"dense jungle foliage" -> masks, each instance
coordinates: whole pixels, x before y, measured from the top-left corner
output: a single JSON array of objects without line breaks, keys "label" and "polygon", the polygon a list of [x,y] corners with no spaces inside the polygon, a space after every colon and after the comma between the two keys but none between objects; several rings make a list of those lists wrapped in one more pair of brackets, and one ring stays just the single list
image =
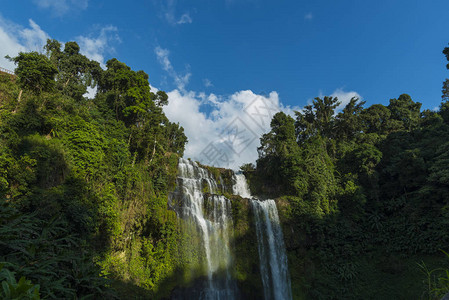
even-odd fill
[{"label": "dense jungle foliage", "polygon": [[[109,60],[104,71],[98,63],[80,54],[80,48],[74,41],[63,44],[50,39],[45,48],[45,54],[35,52],[23,53],[12,59],[16,64],[15,76],[0,74],[0,264],[0,281],[5,282],[2,298],[59,298],[72,299],[90,296],[95,299],[120,297],[129,293],[139,294],[138,285],[147,297],[161,293],[160,288],[178,265],[175,255],[178,230],[175,212],[167,210],[167,194],[173,187],[176,174],[178,157],[182,156],[187,139],[181,126],[169,121],[161,108],[168,103],[167,96],[163,91],[151,92],[146,72],[134,70],[116,59]],[[97,90],[94,99],[85,98],[87,88],[95,86]]]},{"label": "dense jungle foliage", "polygon": [[[421,103],[413,101],[407,93],[390,100],[388,105],[377,104],[364,108],[365,102],[354,98],[339,112],[335,111],[340,101],[332,97],[316,98],[313,103],[296,112],[296,120],[280,111],[273,117],[270,132],[262,136],[257,167],[249,164],[242,167],[250,181],[253,193],[278,198],[289,255],[294,293],[312,299],[417,299],[422,298],[439,299],[449,291],[448,261],[440,250],[449,251],[449,116],[448,79],[443,84],[443,100],[438,111],[421,110]],[[449,62],[449,47],[443,51]],[[430,265],[442,267],[433,273]],[[423,274],[427,281],[421,282]]]}]

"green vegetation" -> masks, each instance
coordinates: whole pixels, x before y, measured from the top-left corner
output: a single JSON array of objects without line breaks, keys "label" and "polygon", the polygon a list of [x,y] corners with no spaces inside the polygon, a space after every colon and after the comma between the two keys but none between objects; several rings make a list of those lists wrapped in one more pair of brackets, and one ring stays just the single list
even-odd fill
[{"label": "green vegetation", "polygon": [[427,286],[426,295],[429,299],[440,299],[444,297],[449,291],[449,254],[444,251],[442,251],[446,256],[447,258],[444,266],[430,270],[424,261],[419,266],[426,277],[427,278],[426,282]]},{"label": "green vegetation", "polygon": [[[115,59],[108,61],[104,70],[95,62],[80,54],[80,47],[73,41],[63,45],[50,39],[45,47],[46,53],[21,53],[12,60],[17,64],[16,77],[0,75],[0,262],[4,265],[2,281],[4,297],[16,298],[19,292],[32,298],[116,298],[129,293],[148,298],[170,292],[162,289],[162,283],[168,281],[180,263],[177,253],[179,229],[175,213],[167,209],[167,194],[174,188],[178,157],[182,156],[186,139],[182,127],[169,121],[162,112],[162,106],[167,104],[167,96],[163,91],[151,92],[147,74],[142,71],[134,71],[125,64]],[[93,99],[84,98],[87,88],[96,85],[98,91]]]},{"label": "green vegetation", "polygon": [[25,277],[21,277],[19,281],[17,282],[14,276],[14,273],[5,268],[4,269],[4,265],[0,265],[0,280],[2,280],[2,290],[0,291],[0,295],[2,299],[36,299],[36,300],[40,299],[39,290],[39,285],[33,285],[30,281],[25,279]]},{"label": "green vegetation", "polygon": [[[219,168],[211,166],[203,165],[201,163],[197,162],[199,166],[208,170],[212,177],[216,182],[219,188],[220,189],[216,192],[219,194],[223,194],[229,199],[233,198],[232,197],[232,192],[233,194],[232,188],[234,183],[233,180],[233,171],[228,169],[223,168]],[[205,188],[204,192],[209,192],[207,186],[203,187]]]},{"label": "green vegetation", "polygon": [[[83,55],[75,41],[62,44],[50,39],[45,47],[46,53],[22,53],[11,59],[17,64],[16,77],[0,74],[0,291],[0,297],[7,299],[85,298],[102,299],[129,298],[167,298],[175,287],[190,287],[205,270],[192,270],[191,266],[201,266],[200,252],[194,243],[201,238],[187,221],[178,219],[175,212],[168,208],[168,196],[175,188],[178,158],[182,157],[187,140],[183,128],[167,119],[161,108],[170,101],[164,91],[152,92],[145,71],[135,71],[116,59],[108,60],[105,70]],[[289,259],[293,293],[297,299],[415,299],[421,297],[437,299],[447,293],[449,278],[447,259],[439,250],[449,252],[449,95],[447,79],[443,84],[443,101],[438,111],[421,110],[421,105],[405,93],[390,101],[388,106],[378,104],[365,108],[363,102],[354,98],[337,114],[338,99],[331,97],[317,98],[293,118],[281,112],[273,117],[270,132],[262,136],[257,165],[247,164],[242,166],[254,194],[277,199]],[[232,194],[232,171],[205,166],[216,180],[221,193],[231,200],[234,231],[235,266],[234,275],[243,296],[258,299],[262,292],[253,219],[248,201]],[[87,88],[97,86],[95,98],[85,98]],[[442,51],[449,62],[449,47]]]},{"label": "green vegetation", "polygon": [[[391,99],[388,106],[377,104],[364,109],[365,103],[354,98],[339,112],[334,111],[341,102],[332,97],[317,98],[301,111],[296,112],[296,120],[280,112],[273,117],[270,132],[262,136],[257,168],[247,165],[242,167],[250,181],[254,193],[278,198],[289,258],[294,292],[298,297],[316,299],[415,299],[426,293],[432,299],[439,299],[447,290],[447,268],[437,278],[423,279],[417,264],[424,261],[430,270],[445,263],[439,249],[448,250],[449,236],[447,229],[449,225],[449,120],[447,94],[443,88],[443,101],[438,111],[421,110],[421,103],[413,101],[409,95],[403,94],[396,99]],[[449,61],[449,47],[443,51]],[[441,270],[429,272],[429,278]]]}]

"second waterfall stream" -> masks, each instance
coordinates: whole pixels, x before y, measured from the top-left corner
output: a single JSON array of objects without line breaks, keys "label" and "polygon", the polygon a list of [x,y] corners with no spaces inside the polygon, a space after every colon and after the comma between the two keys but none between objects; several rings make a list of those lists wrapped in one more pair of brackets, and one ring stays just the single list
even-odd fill
[{"label": "second waterfall stream", "polygon": [[[233,278],[234,270],[234,257],[239,254],[234,252],[234,234],[232,214],[233,202],[223,195],[225,189],[221,178],[217,179],[206,169],[201,167],[195,162],[181,158],[178,164],[177,187],[170,200],[170,204],[177,213],[183,229],[183,249],[182,259],[188,268],[184,272],[184,277],[194,281],[193,285],[186,288],[180,288],[172,295],[171,299],[203,299],[212,300],[241,299],[245,297],[239,291],[237,278]],[[260,280],[263,286],[263,295],[266,300],[287,300],[292,299],[287,260],[281,227],[275,202],[271,200],[260,201],[250,195],[244,174],[232,174],[233,183],[232,190],[226,191],[246,199],[249,203],[254,220],[254,230],[257,236],[257,250],[259,257]]]},{"label": "second waterfall stream", "polygon": [[254,213],[256,228],[260,266],[260,271],[264,289],[264,293],[265,299],[292,299],[290,279],[288,268],[288,264],[283,237],[281,226],[275,201],[271,200],[261,201],[251,196],[244,174],[234,174],[236,183],[233,187],[233,193],[245,198],[250,198],[251,205]]}]

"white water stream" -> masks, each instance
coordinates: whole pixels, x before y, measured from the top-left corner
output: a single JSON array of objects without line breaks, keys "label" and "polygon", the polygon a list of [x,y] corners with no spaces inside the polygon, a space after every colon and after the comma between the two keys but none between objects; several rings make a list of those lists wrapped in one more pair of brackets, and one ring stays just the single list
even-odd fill
[{"label": "white water stream", "polygon": [[[210,175],[208,171],[198,166],[195,162],[180,158],[178,166],[179,173],[178,178],[179,186],[182,187],[182,218],[195,223],[202,237],[202,243],[203,251],[199,252],[206,254],[203,260],[207,274],[207,287],[202,291],[200,295],[195,295],[201,299],[234,299],[235,290],[232,282],[231,275],[232,260],[230,242],[230,235],[232,231],[231,204],[229,200],[223,196],[217,195],[218,191],[218,187],[215,181]],[[208,192],[206,197],[204,191]]]},{"label": "white water stream", "polygon": [[288,268],[288,263],[277,208],[274,200],[267,200],[261,201],[251,196],[249,189],[247,185],[245,175],[236,173],[234,178],[236,182],[233,188],[233,193],[246,198],[251,198],[250,201],[255,217],[256,232],[258,241],[258,247],[261,276],[264,288],[264,296],[266,300],[270,299],[283,300],[292,299],[290,279]]},{"label": "white water stream", "polygon": [[[180,158],[178,165],[178,171],[177,188],[172,205],[177,207],[177,211],[185,224],[186,231],[184,245],[188,254],[185,258],[192,267],[191,274],[202,274],[203,278],[194,288],[178,293],[175,299],[184,299],[229,300],[239,298],[235,282],[232,278],[233,264],[233,248],[231,244],[233,237],[233,226],[231,210],[231,201],[222,195],[216,182],[209,172],[192,161]],[[264,299],[269,300],[291,300],[290,280],[282,232],[275,202],[271,200],[260,201],[251,196],[244,174],[234,174],[233,193],[249,199],[254,216],[255,231],[257,236],[261,278],[264,290]]]}]

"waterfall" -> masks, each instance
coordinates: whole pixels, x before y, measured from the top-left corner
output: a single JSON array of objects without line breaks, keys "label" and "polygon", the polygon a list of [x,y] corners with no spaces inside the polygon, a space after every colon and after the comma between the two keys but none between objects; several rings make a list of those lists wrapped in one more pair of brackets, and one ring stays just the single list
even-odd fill
[{"label": "waterfall", "polygon": [[264,291],[265,299],[292,299],[291,293],[290,278],[288,270],[288,263],[283,240],[283,236],[279,220],[277,209],[274,200],[264,200],[266,201],[251,200],[251,204],[254,210],[257,236],[261,274],[264,287]]},{"label": "waterfall", "polygon": [[234,179],[235,183],[233,186],[233,194],[238,195],[244,198],[251,198],[251,196],[246,180],[245,176],[241,173],[235,173],[234,175]]},{"label": "waterfall", "polygon": [[[181,239],[181,260],[184,264],[183,271],[184,280],[191,284],[187,287],[180,287],[172,293],[171,299],[180,299],[228,300],[241,298],[234,278],[233,247],[231,242],[234,238],[234,226],[232,218],[231,201],[221,194],[220,186],[209,171],[199,166],[195,162],[180,158],[178,164],[177,186],[170,198],[169,206],[177,212],[182,230]],[[249,199],[251,210],[254,216],[254,241],[257,236],[257,247],[259,255],[259,262],[264,298],[268,300],[292,299],[286,253],[276,205],[274,200],[261,201],[252,196],[248,188],[245,175],[236,173],[234,177],[233,193]]]},{"label": "waterfall", "polygon": [[274,200],[269,200],[261,201],[251,196],[244,174],[234,174],[235,183],[233,187],[233,192],[245,198],[250,198],[251,205],[255,216],[255,224],[257,237],[261,276],[264,289],[264,296],[266,300],[271,299],[279,300],[292,299],[291,291],[290,278],[288,270],[288,265],[283,238],[282,230],[280,224],[277,208]]},{"label": "waterfall", "polygon": [[174,298],[181,299],[236,299],[236,288],[231,276],[232,260],[230,238],[232,232],[231,201],[218,193],[218,185],[206,169],[201,168],[194,162],[180,158],[178,165],[177,189],[171,203],[175,207],[174,200],[179,199],[177,212],[185,223],[185,231],[191,230],[186,235],[185,250],[191,252],[186,260],[197,266],[192,272],[201,272],[195,269],[203,270],[202,274],[206,275],[205,283],[196,288]]}]

